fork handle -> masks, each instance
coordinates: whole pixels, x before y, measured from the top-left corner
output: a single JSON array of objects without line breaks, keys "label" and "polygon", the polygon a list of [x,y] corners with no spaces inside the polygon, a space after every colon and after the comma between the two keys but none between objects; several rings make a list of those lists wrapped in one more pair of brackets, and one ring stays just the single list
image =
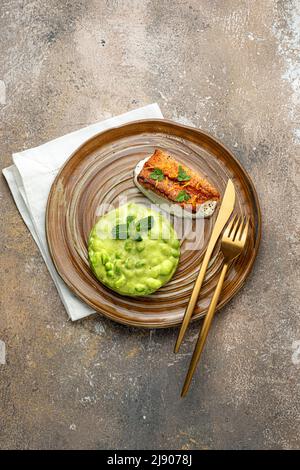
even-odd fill
[{"label": "fork handle", "polygon": [[214,244],[212,244],[210,249],[206,251],[203,261],[192,292],[189,302],[187,306],[181,326],[178,335],[175,346],[174,351],[176,353],[178,352],[184,336],[187,329],[195,307],[198,298],[199,292],[202,286],[212,251]]},{"label": "fork handle", "polygon": [[228,264],[224,263],[219,280],[215,291],[213,296],[207,313],[204,319],[203,325],[201,330],[200,330],[198,338],[193,354],[183,387],[181,395],[182,397],[185,396],[188,391],[192,378],[200,358],[203,349],[205,344],[206,340],[210,327],[220,295],[228,267]]}]

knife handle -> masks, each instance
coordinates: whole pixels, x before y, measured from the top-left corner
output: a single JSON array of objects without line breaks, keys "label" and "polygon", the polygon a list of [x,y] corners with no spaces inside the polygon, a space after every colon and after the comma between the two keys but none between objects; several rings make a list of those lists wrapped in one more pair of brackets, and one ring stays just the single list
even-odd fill
[{"label": "knife handle", "polygon": [[206,251],[203,261],[192,292],[189,302],[187,306],[177,339],[174,350],[175,354],[178,352],[184,336],[188,326],[196,304],[199,294],[206,272],[212,251],[212,249]]},{"label": "knife handle", "polygon": [[223,266],[221,274],[214,294],[209,307],[207,314],[204,319],[202,327],[199,333],[198,339],[195,347],[186,378],[184,384],[181,395],[183,397],[187,394],[193,376],[200,358],[202,351],[204,347],[211,323],[213,319],[222,288],[227,270],[229,265],[225,263]]}]

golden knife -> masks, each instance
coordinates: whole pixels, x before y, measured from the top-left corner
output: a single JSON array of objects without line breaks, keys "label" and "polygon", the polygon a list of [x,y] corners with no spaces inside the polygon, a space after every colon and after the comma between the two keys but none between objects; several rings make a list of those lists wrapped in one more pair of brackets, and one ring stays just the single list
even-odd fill
[{"label": "golden knife", "polygon": [[197,278],[189,301],[177,339],[174,351],[176,353],[178,352],[196,304],[198,297],[205,275],[210,258],[216,243],[233,210],[235,202],[235,192],[234,185],[231,179],[229,179],[226,188],[216,222],[215,223],[207,249]]}]

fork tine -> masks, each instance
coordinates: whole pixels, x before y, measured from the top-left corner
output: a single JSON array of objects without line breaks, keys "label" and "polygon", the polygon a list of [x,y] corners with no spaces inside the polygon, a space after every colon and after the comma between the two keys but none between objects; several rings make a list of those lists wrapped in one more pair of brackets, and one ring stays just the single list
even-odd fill
[{"label": "fork tine", "polygon": [[238,217],[231,233],[230,237],[232,241],[234,241],[236,237],[237,231],[240,224],[241,218],[242,217]]},{"label": "fork tine", "polygon": [[246,217],[242,217],[241,220],[241,222],[238,228],[235,238],[236,240],[240,240],[243,229],[244,226],[246,221]]},{"label": "fork tine", "polygon": [[234,216],[226,228],[224,232],[224,237],[230,238],[229,237],[230,233],[234,223],[235,223],[237,215],[235,214]]},{"label": "fork tine", "polygon": [[247,238],[249,225],[249,218],[247,218],[247,221],[241,236],[241,241],[244,245],[245,243]]}]

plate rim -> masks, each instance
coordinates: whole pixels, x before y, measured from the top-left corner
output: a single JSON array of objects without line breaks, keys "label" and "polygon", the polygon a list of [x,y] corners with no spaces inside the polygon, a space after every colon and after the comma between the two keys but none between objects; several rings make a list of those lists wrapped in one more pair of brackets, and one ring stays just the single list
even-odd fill
[{"label": "plate rim", "polygon": [[[52,197],[58,181],[62,172],[74,156],[87,145],[104,134],[109,133],[114,130],[122,129],[128,126],[150,123],[152,122],[157,123],[167,124],[201,134],[212,140],[225,150],[241,172],[245,175],[251,191],[251,195],[255,201],[257,212],[257,220],[255,229],[256,237],[254,240],[253,254],[240,282],[228,299],[221,300],[218,304],[216,311],[218,311],[231,301],[244,286],[253,268],[259,250],[262,234],[262,212],[257,192],[253,182],[248,172],[238,160],[230,149],[217,138],[211,134],[199,128],[183,124],[172,120],[159,118],[150,118],[131,121],[123,124],[111,127],[95,134],[86,140],[74,150],[59,170],[51,186],[47,200],[45,218],[45,229],[47,245],[51,259],[59,276],[76,296],[95,310],[97,314],[103,315],[113,321],[130,327],[147,328],[145,329],[158,328],[172,328],[180,325],[182,320],[170,320],[169,324],[156,322],[143,324],[141,321],[126,320],[121,317],[116,317],[109,313],[96,308],[94,304],[81,294],[65,275],[59,271],[52,249],[50,241],[49,228],[49,210]],[[191,321],[193,322],[202,318],[206,315],[208,308],[204,311],[196,314],[192,316]]]}]

